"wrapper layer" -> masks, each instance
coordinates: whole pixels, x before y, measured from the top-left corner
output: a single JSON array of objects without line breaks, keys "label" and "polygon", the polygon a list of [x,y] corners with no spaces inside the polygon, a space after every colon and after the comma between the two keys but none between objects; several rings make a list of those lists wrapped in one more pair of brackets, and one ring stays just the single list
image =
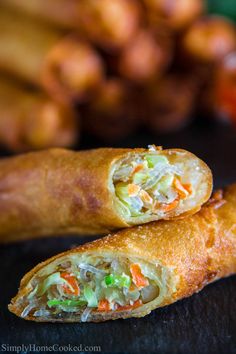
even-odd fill
[{"label": "wrapper layer", "polygon": [[140,317],[147,315],[152,310],[172,303],[199,291],[206,285],[211,282],[236,272],[236,184],[227,188],[224,192],[218,191],[212,199],[196,214],[179,220],[154,222],[149,224],[123,230],[117,233],[60,254],[38,265],[22,278],[19,291],[9,306],[10,311],[28,320],[57,322],[102,321],[119,318]]},{"label": "wrapper layer", "polygon": [[120,149],[104,148],[77,152],[61,149],[52,149],[23,155],[6,159],[0,161],[0,242],[6,242],[40,236],[67,234],[104,234],[116,229],[161,219],[168,219],[196,212],[209,197],[212,189],[212,175],[206,164],[194,155],[184,150],[177,149],[161,150],[153,146],[148,149]]}]

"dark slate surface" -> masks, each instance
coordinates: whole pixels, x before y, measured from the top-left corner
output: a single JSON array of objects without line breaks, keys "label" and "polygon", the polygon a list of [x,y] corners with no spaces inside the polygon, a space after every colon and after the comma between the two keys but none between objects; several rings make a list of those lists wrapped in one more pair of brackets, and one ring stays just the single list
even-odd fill
[{"label": "dark slate surface", "polygon": [[[20,319],[8,312],[7,305],[11,298],[16,293],[21,277],[36,264],[50,256],[91,239],[91,238],[62,237],[64,238],[42,239],[9,245],[1,246],[0,251],[1,268],[0,273],[0,351],[9,346],[22,344],[76,346],[80,345],[85,346],[100,346],[102,352],[133,352],[137,353],[146,352],[182,354],[207,353],[236,353],[236,277],[225,279],[210,285],[198,294],[165,308],[157,310],[142,319],[119,320],[100,324],[40,324],[28,322]],[[140,134],[128,141],[124,141],[119,145],[128,146],[144,146],[150,143],[161,144],[167,147],[180,147],[188,149],[202,157],[211,167],[215,176],[215,186],[218,187],[236,181],[236,133],[232,128],[220,126],[209,126],[203,121],[200,125],[191,127],[178,134],[166,137],[156,137]],[[83,141],[83,148],[98,146],[100,142]],[[28,348],[21,348],[25,353]]]}]

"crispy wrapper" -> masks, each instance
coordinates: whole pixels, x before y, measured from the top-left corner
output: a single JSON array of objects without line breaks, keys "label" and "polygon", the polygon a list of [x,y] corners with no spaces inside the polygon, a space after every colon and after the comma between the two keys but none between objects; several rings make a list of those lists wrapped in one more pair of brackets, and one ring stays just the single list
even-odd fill
[{"label": "crispy wrapper", "polygon": [[66,105],[62,105],[43,94],[36,91],[30,90],[19,83],[15,82],[5,77],[1,76],[0,81],[0,144],[8,149],[16,152],[60,146],[68,147],[74,145],[78,137],[78,123],[79,119],[76,118],[72,108]]},{"label": "crispy wrapper", "polygon": [[48,27],[39,23],[34,19],[22,16],[17,13],[11,12],[1,6],[0,9],[0,68],[5,71],[18,77],[23,80],[35,85],[43,87],[51,96],[60,101],[65,102],[76,100],[80,101],[86,99],[97,87],[100,83],[103,77],[103,65],[100,57],[90,45],[72,36],[65,36],[64,32]]},{"label": "crispy wrapper", "polygon": [[[212,190],[212,173],[205,163],[189,152],[179,149],[160,150],[128,149],[101,148],[92,150],[76,152],[62,149],[52,149],[5,159],[0,162],[0,242],[6,242],[40,236],[74,233],[81,234],[104,234],[116,229],[130,226],[163,218],[170,218],[195,212],[200,209],[201,205],[208,200]],[[196,193],[186,199],[186,203],[163,215],[158,214],[142,215],[138,217],[129,217],[124,209],[122,209],[116,195],[113,180],[113,176],[127,159],[132,162],[147,154],[162,155],[168,157],[171,163],[181,163],[184,172],[192,181]]]},{"label": "crispy wrapper", "polygon": [[[23,277],[18,293],[9,306],[10,311],[20,316],[24,307],[24,297],[32,291],[32,282],[45,272],[52,272],[56,265],[66,261],[75,256],[79,258],[87,255],[101,257],[108,255],[112,258],[121,257],[139,260],[155,267],[156,274],[160,279],[159,287],[160,291],[158,296],[152,301],[132,310],[101,312],[93,310],[88,320],[96,322],[119,318],[142,317],[159,307],[165,306],[199,291],[205,286],[211,282],[236,272],[236,185],[232,185],[223,192],[219,190],[212,199],[197,214],[178,220],[154,222],[149,224],[123,230],[117,233],[60,254],[38,265]],[[65,314],[57,317],[52,314],[47,317],[35,317],[27,314],[25,320],[46,321],[71,322],[80,321],[80,313]]]}]

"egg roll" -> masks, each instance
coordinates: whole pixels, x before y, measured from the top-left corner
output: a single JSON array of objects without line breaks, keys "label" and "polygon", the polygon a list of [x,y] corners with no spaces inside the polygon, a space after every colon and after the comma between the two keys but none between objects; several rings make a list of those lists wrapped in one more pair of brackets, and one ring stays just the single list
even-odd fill
[{"label": "egg roll", "polygon": [[82,125],[85,131],[89,134],[99,139],[104,142],[112,143],[117,142],[129,136],[135,132],[140,124],[140,121],[137,106],[135,88],[130,88],[125,81],[116,78],[112,78],[103,82],[98,92],[94,95],[93,100],[86,105],[81,109]]},{"label": "egg roll", "polygon": [[[149,25],[153,28],[161,26],[170,28],[174,33],[181,33],[199,17],[201,16],[205,8],[203,0],[143,0],[146,10],[146,15],[148,19]],[[10,0],[10,2],[15,2],[18,0]]]},{"label": "egg roll", "polygon": [[23,154],[20,156],[8,158],[0,161],[0,242],[6,242],[40,236],[67,234],[105,234],[112,230],[161,219],[167,219],[196,212],[209,197],[212,189],[212,173],[205,163],[189,152],[179,149],[162,150],[150,145],[150,149],[119,149],[105,148],[76,152],[58,148],[37,152]]},{"label": "egg roll", "polygon": [[138,84],[142,84],[151,81],[155,78],[162,76],[169,66],[172,58],[171,41],[166,37],[168,36],[158,35],[146,30],[140,30],[132,41],[126,46],[123,49],[118,57],[117,70],[121,76]]},{"label": "egg roll", "polygon": [[151,132],[158,134],[163,133],[169,133],[180,130],[190,121],[194,111],[196,100],[198,96],[198,81],[193,77],[183,77],[182,75],[170,74],[160,80],[152,84],[148,91],[146,90],[147,111],[148,113],[145,118],[146,123]]},{"label": "egg roll", "polygon": [[121,318],[138,317],[143,317],[155,309],[168,305],[199,291],[208,284],[218,279],[236,273],[236,183],[222,191],[218,191],[212,199],[196,214],[182,219],[156,222],[123,230],[106,237],[65,252],[53,257],[38,265],[22,278],[18,294],[12,300],[8,310],[25,319],[42,322],[83,322],[88,321],[97,322]]},{"label": "egg roll", "polygon": [[86,100],[90,97],[100,84],[103,77],[103,64],[99,54],[86,42],[74,36],[65,34],[65,33],[42,24],[33,19],[9,11],[0,5],[0,69],[25,81],[36,86],[40,86],[47,91],[49,95],[61,102],[81,101]]},{"label": "egg roll", "polygon": [[66,147],[73,146],[78,139],[78,128],[79,117],[75,117],[75,113],[71,107],[67,105],[62,105],[43,94],[35,90],[30,89],[11,79],[1,76],[0,79],[0,144],[10,151],[18,152],[41,149],[45,148],[62,146]]},{"label": "egg roll", "polygon": [[226,18],[214,15],[209,15],[200,19],[191,25],[189,29],[185,33],[181,41],[182,49],[183,53],[186,55],[186,59],[196,65],[197,64],[207,65],[211,68],[222,61],[224,57],[236,49],[236,36],[234,24]]},{"label": "egg roll", "polygon": [[236,50],[225,57],[218,66],[215,75],[215,79],[210,89],[210,96],[209,105],[211,104],[212,111],[214,112],[214,116],[224,121],[232,123],[236,126],[236,104],[235,106],[236,98],[236,79],[235,81],[236,73]]},{"label": "egg roll", "polygon": [[129,42],[134,36],[140,21],[140,7],[139,1],[133,0],[71,0],[52,0],[48,1],[34,0],[3,0],[4,5],[16,9],[21,12],[55,25],[67,29],[72,29],[81,33],[91,41],[104,49],[110,50],[120,48]]}]

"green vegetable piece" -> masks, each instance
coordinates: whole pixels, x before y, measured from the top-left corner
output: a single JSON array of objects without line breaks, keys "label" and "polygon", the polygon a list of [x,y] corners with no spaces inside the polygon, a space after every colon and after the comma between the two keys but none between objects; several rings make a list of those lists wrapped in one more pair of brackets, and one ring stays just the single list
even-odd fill
[{"label": "green vegetable piece", "polygon": [[122,275],[117,275],[111,274],[107,275],[104,279],[106,285],[109,286],[116,286],[120,288],[124,287],[129,288],[131,283],[131,280],[129,276],[123,273]]},{"label": "green vegetable piece", "polygon": [[174,179],[174,175],[172,174],[170,174],[164,177],[159,181],[158,186],[159,191],[164,192],[168,190],[173,184]]},{"label": "green vegetable piece", "polygon": [[114,285],[114,283],[115,283],[113,274],[108,274],[110,275],[105,276],[104,280],[106,285],[109,286],[110,285]]},{"label": "green vegetable piece", "polygon": [[148,163],[148,167],[151,168],[153,168],[155,165],[160,164],[167,164],[169,163],[168,159],[164,156],[160,155],[146,155],[145,157]]},{"label": "green vegetable piece", "polygon": [[88,304],[88,307],[96,307],[98,306],[98,302],[97,297],[95,293],[90,287],[90,286],[86,285],[88,286],[84,286],[84,296]]},{"label": "green vegetable piece", "polygon": [[148,174],[144,172],[136,172],[133,177],[133,182],[136,184],[141,184],[145,182],[146,182],[147,178],[148,178]]},{"label": "green vegetable piece", "polygon": [[61,305],[67,307],[73,307],[86,305],[86,301],[80,300],[63,300],[54,299],[47,301],[47,303],[48,307],[59,306]]},{"label": "green vegetable piece", "polygon": [[118,196],[122,199],[125,198],[129,198],[128,191],[128,187],[127,183],[121,182],[117,184],[116,187],[116,192]]}]

